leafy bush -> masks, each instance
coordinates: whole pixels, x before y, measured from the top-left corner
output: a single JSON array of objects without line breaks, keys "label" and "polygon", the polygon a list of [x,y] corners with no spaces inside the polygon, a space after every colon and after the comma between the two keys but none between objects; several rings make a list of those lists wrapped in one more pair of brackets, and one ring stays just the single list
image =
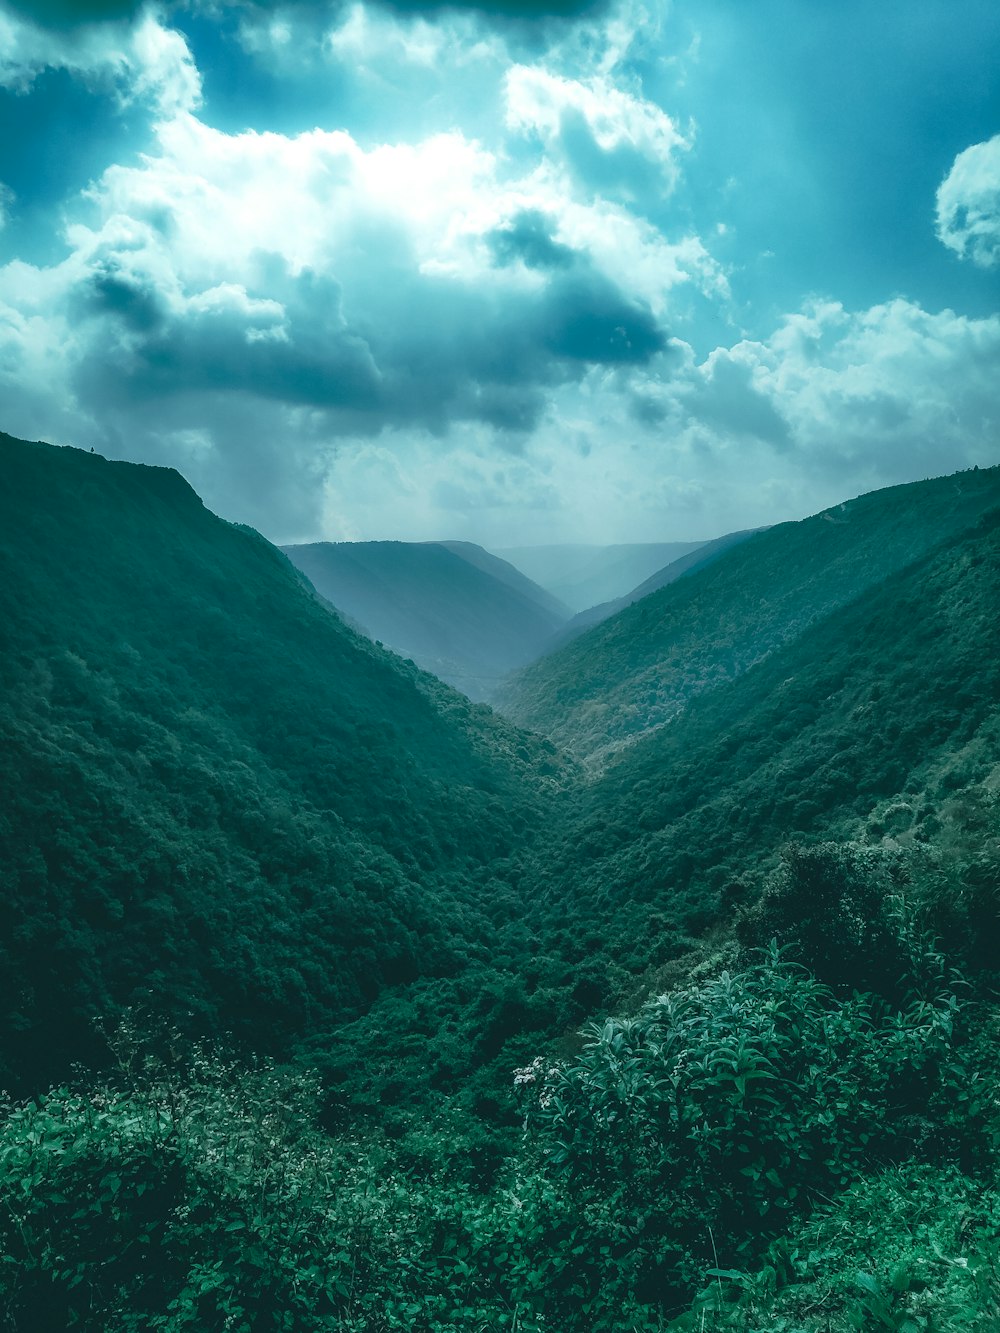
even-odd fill
[{"label": "leafy bush", "polygon": [[[730,973],[648,1004],[635,1019],[593,1025],[581,1057],[540,1076],[527,1114],[544,1171],[562,1184],[595,1231],[592,1249],[607,1245],[610,1262],[601,1282],[620,1286],[632,1276],[647,1299],[671,1303],[716,1257],[730,1267],[746,1263],[819,1198],[843,1188],[874,1164],[919,1152],[931,1158],[953,1146],[949,1134],[935,1142],[933,1127],[962,1094],[962,1137],[980,1166],[993,1146],[991,1078],[976,1067],[984,1050],[968,1038],[958,1000],[946,988],[899,1011],[868,994],[842,999],[775,950],[764,961],[736,975]],[[625,1252],[631,1257],[625,1270],[614,1268]]]}]

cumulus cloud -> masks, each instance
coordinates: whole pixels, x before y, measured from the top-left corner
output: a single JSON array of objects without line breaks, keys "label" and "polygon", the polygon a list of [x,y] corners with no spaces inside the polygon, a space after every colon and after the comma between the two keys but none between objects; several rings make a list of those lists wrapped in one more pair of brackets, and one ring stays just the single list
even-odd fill
[{"label": "cumulus cloud", "polygon": [[518,64],[509,69],[505,79],[506,123],[511,130],[538,135],[551,150],[557,151],[579,180],[598,193],[607,194],[617,189],[630,197],[654,177],[661,189],[674,187],[679,176],[678,156],[690,144],[673,121],[659,106],[622,90],[604,73],[583,81],[567,78],[546,68]]},{"label": "cumulus cloud", "polygon": [[[608,0],[376,0],[381,8],[404,15],[437,15],[445,11],[466,11],[474,13],[486,20],[501,23],[539,24],[559,20],[572,20],[599,15],[608,8]],[[102,23],[132,17],[145,6],[147,0],[5,0],[10,8],[44,26],[57,29],[77,29],[85,25]],[[258,14],[282,13],[297,9],[337,9],[336,0],[246,0],[245,7]],[[227,0],[236,5],[240,0]]]},{"label": "cumulus cloud", "polygon": [[942,242],[962,258],[968,258],[981,267],[992,267],[1000,263],[1000,134],[987,141],[973,145],[958,155],[937,193],[937,223],[938,235]]},{"label": "cumulus cloud", "polygon": [[[45,69],[65,69],[91,86],[107,88],[124,105],[138,100],[150,103],[160,115],[168,117],[196,108],[201,98],[201,80],[183,35],[163,25],[150,13],[135,20],[94,24],[67,31],[43,25],[32,12],[31,18],[0,12],[0,87],[25,94]],[[117,18],[117,8],[108,6],[108,14]]]},{"label": "cumulus cloud", "polygon": [[[356,2],[341,13],[336,24],[325,32],[322,43],[325,53],[334,59],[372,67],[390,62],[441,70],[447,67],[453,77],[456,67],[497,55],[495,45],[470,15],[453,15],[448,23],[428,21],[416,7],[403,21],[395,13]],[[244,30],[251,41],[254,28],[248,27]]]},{"label": "cumulus cloud", "polygon": [[[609,8],[609,0],[376,0],[377,7],[403,15],[437,15],[450,12],[471,12],[490,22],[536,25],[562,20],[569,21],[600,15]],[[318,4],[316,0],[249,0],[249,7],[257,12],[290,11],[297,9],[337,8],[335,4]],[[69,0],[46,0],[53,4],[67,3]],[[110,4],[116,0],[105,0]]]},{"label": "cumulus cloud", "polygon": [[[86,213],[67,227],[68,258],[48,268],[15,263],[0,271],[0,297],[9,315],[2,333],[8,377],[33,428],[54,384],[110,449],[126,438],[142,440],[142,456],[159,458],[166,439],[180,450],[196,481],[228,472],[227,496],[260,488],[253,445],[218,427],[229,400],[271,404],[260,418],[279,436],[294,428],[306,443],[284,455],[291,473],[301,466],[311,479],[314,441],[341,442],[409,428],[443,438],[460,423],[477,423],[500,435],[521,437],[539,425],[554,387],[583,379],[591,366],[638,366],[664,349],[663,318],[671,285],[703,281],[702,256],[668,247],[646,226],[618,215],[612,205],[575,203],[544,170],[520,174],[483,145],[458,133],[365,148],[344,131],[226,134],[177,109],[157,125],[157,149],[135,165],[111,167],[86,193]],[[152,415],[161,425],[157,443],[147,425]]]},{"label": "cumulus cloud", "polygon": [[744,341],[716,350],[699,364],[689,352],[682,368],[668,379],[641,372],[632,376],[635,415],[731,467],[743,455],[749,441],[772,475],[814,480],[820,476],[839,486],[845,477],[862,478],[872,487],[995,461],[1000,409],[995,390],[995,368],[1000,360],[1000,317],[973,319],[947,311],[931,314],[914,303],[899,299],[858,312],[848,312],[840,303],[816,301],[785,317],[767,341]]},{"label": "cumulus cloud", "polygon": [[911,302],[897,301],[851,313],[833,302],[811,304],[787,316],[766,340],[736,342],[699,360],[689,346],[675,341],[641,367],[594,366],[581,380],[553,387],[548,410],[519,452],[499,451],[487,425],[471,424],[444,447],[432,434],[416,429],[394,429],[329,456],[318,530],[339,538],[424,536],[443,532],[501,546],[515,531],[534,541],[706,538],[725,530],[801,517],[862,491],[995,461],[1000,421],[992,374],[1000,352],[1000,318],[970,319],[948,312],[930,314]]},{"label": "cumulus cloud", "polygon": [[[695,538],[806,513],[855,491],[993,459],[1000,416],[993,379],[1000,352],[1000,320],[930,312],[905,299],[856,310],[818,300],[740,336],[727,272],[695,227],[683,225],[693,134],[642,92],[625,5],[609,25],[579,23],[534,48],[475,14],[512,15],[519,5],[394,6],[242,6],[244,44],[271,43],[270,75],[293,72],[306,29],[321,77],[349,69],[408,103],[415,86],[443,101],[434,128],[388,120],[301,133],[225,132],[197,114],[201,82],[184,38],[148,13],[75,27],[0,16],[0,82],[25,90],[45,67],[66,68],[149,118],[147,152],[107,167],[81,197],[64,201],[64,248],[54,264],[13,262],[0,269],[0,388],[8,431],[180,467],[212,506],[277,538],[458,536],[480,541]],[[996,176],[992,141],[961,154],[939,194],[942,239],[979,263],[995,262]],[[687,312],[706,308],[720,346],[697,342]]]},{"label": "cumulus cloud", "polygon": [[476,11],[491,19],[511,19],[535,21],[555,18],[574,19],[583,16],[591,16],[608,8],[607,0],[381,0],[388,7],[405,13],[422,12],[434,13],[449,9],[468,9]]}]

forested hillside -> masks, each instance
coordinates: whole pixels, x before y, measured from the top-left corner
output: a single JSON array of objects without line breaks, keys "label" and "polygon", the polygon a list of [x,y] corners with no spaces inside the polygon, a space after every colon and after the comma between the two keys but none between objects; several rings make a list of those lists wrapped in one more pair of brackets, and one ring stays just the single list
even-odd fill
[{"label": "forested hillside", "polygon": [[488,697],[504,676],[538,656],[570,615],[567,609],[509,564],[468,543],[388,542],[318,543],[285,547],[285,552],[322,595],[379,642],[478,701]]},{"label": "forested hillside", "polygon": [[[357,635],[260,535],[213,517],[177,473],[0,437],[0,961],[4,974],[0,1122],[0,1328],[7,1333],[215,1333],[715,1333],[994,1332],[1000,1323],[1000,1007],[1000,507],[997,469],[894,490],[753,538],[649,598],[591,643],[593,679],[620,671],[605,727],[671,634],[673,713],[589,770]],[[597,720],[578,743],[599,749]]]},{"label": "forested hillside", "polygon": [[621,744],[673,719],[693,697],[736,677],[827,614],[967,527],[1000,503],[1000,467],[873,492],[798,523],[780,525],[750,538],[701,570],[642,599],[519,674],[496,696],[499,708],[520,725],[542,732],[578,755],[598,760]]},{"label": "forested hillside", "polygon": [[1,437],[0,450],[0,683],[2,879],[3,1059],[9,1080],[59,1071],[96,1049],[90,1022],[134,1003],[207,1032],[234,1032],[261,1050],[365,1009],[384,986],[454,971],[490,938],[482,885],[516,858],[543,816],[546,790],[561,770],[550,745],[526,737],[347,629],[268,542],[211,516],[179,474]]},{"label": "forested hillside", "polygon": [[974,530],[940,547],[815,624],[736,680],[698,695],[674,721],[625,749],[597,780],[583,787],[549,878],[553,910],[583,957],[586,940],[600,934],[615,965],[644,971],[714,920],[730,918],[790,838],[882,840],[883,834],[915,844],[941,843],[967,820],[988,828],[1000,779],[1000,510],[993,510]]},{"label": "forested hillside", "polygon": [[548,652],[553,652],[594,625],[603,621],[649,594],[712,563],[726,551],[755,534],[749,530],[725,535],[673,560],[623,596],[598,604],[578,613],[554,636]]}]

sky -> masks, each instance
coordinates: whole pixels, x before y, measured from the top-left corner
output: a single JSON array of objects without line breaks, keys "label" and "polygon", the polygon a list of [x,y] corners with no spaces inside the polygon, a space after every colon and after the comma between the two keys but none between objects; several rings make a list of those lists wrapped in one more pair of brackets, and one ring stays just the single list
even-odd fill
[{"label": "sky", "polygon": [[806,515],[864,491],[1000,460],[1000,4],[988,0],[644,0],[382,0],[177,0],[0,0],[0,430],[181,470],[213,511],[283,541],[453,538],[499,547],[539,543],[696,540]]}]

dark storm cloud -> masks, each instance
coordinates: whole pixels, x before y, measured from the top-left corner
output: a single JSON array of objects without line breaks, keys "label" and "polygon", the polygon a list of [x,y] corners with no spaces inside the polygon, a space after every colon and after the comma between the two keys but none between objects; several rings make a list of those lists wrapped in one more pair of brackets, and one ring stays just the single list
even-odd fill
[{"label": "dark storm cloud", "polygon": [[146,0],[6,0],[7,8],[27,19],[46,27],[63,29],[79,27],[91,23],[113,21],[132,18],[145,7]]},{"label": "dark storm cloud", "polygon": [[607,364],[644,362],[664,348],[666,339],[647,307],[625,298],[616,286],[593,268],[587,257],[552,238],[552,220],[538,210],[525,210],[517,214],[507,226],[493,230],[486,238],[498,267],[506,267],[520,260],[528,269],[548,271],[552,274],[534,320],[528,323],[539,346],[554,357],[571,361]]},{"label": "dark storm cloud", "polygon": [[137,332],[151,334],[163,328],[167,320],[166,306],[153,285],[144,285],[117,274],[112,267],[95,272],[89,282],[78,295],[79,314],[107,314],[118,318],[125,327]]},{"label": "dark storm cloud", "polygon": [[[366,342],[346,329],[341,312],[340,287],[334,282],[307,272],[286,283],[286,305],[247,298],[240,288],[223,288],[178,307],[167,301],[150,280],[116,271],[108,264],[92,274],[73,299],[78,310],[101,322],[78,376],[80,396],[97,404],[103,401],[133,402],[181,393],[237,391],[298,406],[374,410],[382,397],[381,380]],[[114,337],[115,327],[126,337]]]},{"label": "dark storm cloud", "polygon": [[540,323],[541,342],[553,355],[575,361],[604,364],[643,363],[664,348],[666,340],[649,310],[638,303],[626,300],[614,285],[596,272],[585,272],[554,280]]},{"label": "dark storm cloud", "polygon": [[579,380],[591,365],[641,364],[663,349],[666,339],[646,305],[628,298],[585,257],[552,240],[544,216],[524,212],[493,238],[494,249],[528,260],[548,276],[541,286],[456,284],[389,261],[365,275],[352,274],[349,301],[337,280],[308,270],[293,275],[277,256],[258,261],[258,284],[250,291],[232,283],[187,296],[156,272],[153,260],[114,250],[95,254],[87,277],[71,290],[67,311],[85,334],[87,349],[75,376],[77,393],[95,410],[108,401],[136,412],[144,402],[182,395],[241,393],[289,406],[329,412],[342,430],[371,435],[385,426],[419,426],[443,436],[454,422],[475,420],[514,434],[531,430],[543,416],[550,387]]}]

